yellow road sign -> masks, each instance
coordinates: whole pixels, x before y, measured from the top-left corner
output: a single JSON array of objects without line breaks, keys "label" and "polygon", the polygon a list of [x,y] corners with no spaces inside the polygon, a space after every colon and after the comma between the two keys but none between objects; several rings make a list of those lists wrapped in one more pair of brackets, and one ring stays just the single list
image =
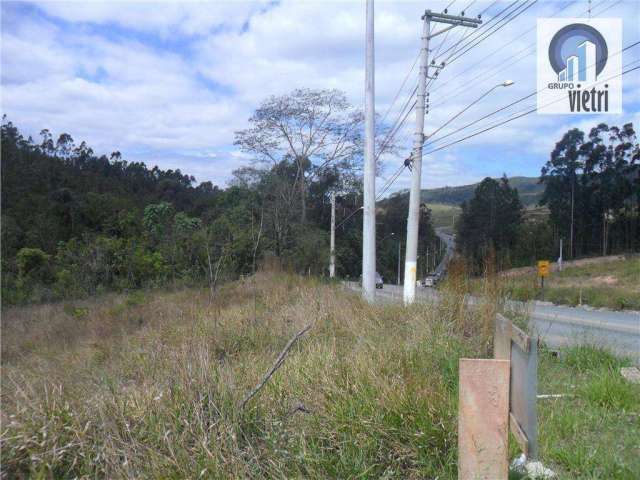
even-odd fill
[{"label": "yellow road sign", "polygon": [[537,262],[538,270],[538,276],[543,278],[548,276],[550,272],[550,262],[547,260],[541,260]]}]

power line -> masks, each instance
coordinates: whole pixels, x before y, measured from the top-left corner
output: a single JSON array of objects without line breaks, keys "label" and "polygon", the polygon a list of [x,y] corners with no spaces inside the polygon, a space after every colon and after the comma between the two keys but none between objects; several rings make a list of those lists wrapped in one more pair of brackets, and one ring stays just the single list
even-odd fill
[{"label": "power line", "polygon": [[[446,62],[449,65],[461,57],[466,53],[480,44],[492,36],[525,12],[530,8],[537,3],[538,0],[534,0],[526,6],[526,2],[521,5],[515,10],[508,15],[497,24],[493,26],[493,30],[484,31],[481,35],[485,36],[474,39],[475,43],[467,47],[463,46],[460,50],[454,52]],[[460,53],[463,47],[465,50]],[[500,25],[499,23],[504,22]]]},{"label": "power line", "polygon": [[[405,122],[408,116],[413,110],[418,100],[414,100],[414,101],[410,108],[404,113],[404,117],[400,120],[399,116],[391,129],[383,141],[376,157],[376,161],[384,152],[386,148],[390,146],[393,139],[400,129]],[[417,86],[412,93],[408,98],[406,103],[400,113],[401,116],[412,98],[414,93],[417,91]]]},{"label": "power line", "polygon": [[393,185],[404,169],[405,165],[404,164],[400,166],[400,167],[381,189],[379,193],[376,197],[376,201],[380,199],[389,188]]},{"label": "power line", "polygon": [[416,65],[420,55],[419,51],[409,71],[406,75],[403,81],[394,98],[384,115],[380,123],[383,124],[386,118],[393,107],[399,96],[405,84]]},{"label": "power line", "polygon": [[461,36],[459,40],[455,44],[451,46],[441,53],[441,55],[445,55],[445,54],[453,49],[456,49],[461,42],[474,35],[480,35],[479,31],[480,32],[484,31],[493,22],[499,19],[502,14],[510,9],[519,2],[516,0],[504,8],[485,23],[479,26],[479,28],[470,32],[464,32]]},{"label": "power line", "polygon": [[[429,150],[425,154],[433,153],[450,147],[471,138],[486,132],[535,112],[539,109],[537,107],[520,113],[505,120],[488,127],[482,129],[459,139],[437,148]],[[612,76],[597,83],[602,83],[639,69],[640,69],[640,65],[626,70],[621,73],[622,74]],[[542,106],[544,107],[548,106],[563,100],[563,98],[559,98]],[[640,62],[639,60],[628,63],[627,67],[634,63]]]},{"label": "power line", "polygon": [[357,213],[362,210],[363,210],[363,208],[362,206],[360,207],[354,211],[349,215],[339,224],[335,227],[336,229],[336,230]]},{"label": "power line", "polygon": [[[511,116],[506,119],[487,127],[481,129],[461,138],[442,146],[426,151],[425,155],[445,149],[481,134],[518,119],[537,111],[537,107],[535,107]],[[383,186],[376,198],[377,202],[395,182],[405,168],[404,163]],[[640,65],[623,71],[621,74],[612,76],[597,83],[602,83],[631,72],[640,69]],[[490,114],[489,116],[494,114],[526,99],[537,93],[535,92]],[[545,107],[563,100],[561,97],[542,106]],[[462,128],[465,128],[481,121],[485,116]],[[637,42],[620,51],[621,52],[640,43]],[[627,67],[635,63],[640,62],[640,60],[636,60],[627,64]],[[347,219],[354,215],[359,210],[355,210]],[[435,141],[438,141],[446,137],[444,135]],[[435,142],[429,142],[430,145]],[[445,135],[450,136],[451,134]]]},{"label": "power line", "polygon": [[[485,77],[482,81],[492,78],[502,71],[510,67],[516,63],[528,57],[528,54],[518,59],[506,64],[504,63],[531,48],[535,48],[535,42],[515,53],[510,55],[503,59],[495,66],[488,67],[482,72],[476,76],[476,80],[483,76],[483,74],[494,72],[490,75]],[[449,83],[453,80],[460,77],[465,73],[475,67],[480,63],[486,62],[486,60],[502,50],[512,42],[536,29],[535,26],[514,38],[489,54],[480,61],[468,67],[461,72],[456,74],[453,78],[449,79]],[[567,5],[563,6],[550,16],[555,16],[576,2],[574,0]],[[448,96],[454,95],[468,87],[462,85],[451,92]],[[608,5],[597,14],[601,14],[613,7],[622,0],[619,0],[613,4]],[[433,89],[434,92],[439,90],[448,84],[444,84]],[[432,106],[435,108],[446,102],[446,99]],[[594,8],[597,8],[608,0],[601,0]],[[501,64],[503,66],[498,70],[494,69]],[[586,11],[577,15],[583,15]]]},{"label": "power line", "polygon": [[[511,42],[507,42],[477,62],[469,66],[464,70],[456,75],[453,79],[461,76],[478,65],[486,62],[490,58],[504,49],[511,44]],[[504,66],[504,62],[518,55],[531,47],[535,47],[535,43],[533,43],[500,61]],[[575,0],[562,7],[550,16],[555,16],[572,5],[577,0]],[[518,38],[522,38],[523,36],[536,29],[536,26],[519,35],[510,41],[514,41]],[[485,73],[489,71],[495,71],[495,67],[488,67],[485,71]],[[510,66],[512,64],[508,64],[506,67]],[[603,2],[607,0],[600,0]]]},{"label": "power line", "polygon": [[496,0],[487,7],[478,14],[481,15],[482,15],[492,7],[496,4],[497,4],[499,0]]},{"label": "power line", "polygon": [[[537,94],[538,93],[548,89],[548,86],[538,90],[537,90],[514,101],[500,108],[473,121],[472,122],[434,140],[429,140],[429,144],[432,144],[441,141],[441,140],[461,131],[485,119],[509,108]],[[623,48],[617,52],[610,54],[609,58],[622,54],[623,52],[632,48],[640,44],[640,40]],[[427,137],[430,139],[450,121],[447,121],[444,125]],[[583,70],[595,64],[583,67]]]}]

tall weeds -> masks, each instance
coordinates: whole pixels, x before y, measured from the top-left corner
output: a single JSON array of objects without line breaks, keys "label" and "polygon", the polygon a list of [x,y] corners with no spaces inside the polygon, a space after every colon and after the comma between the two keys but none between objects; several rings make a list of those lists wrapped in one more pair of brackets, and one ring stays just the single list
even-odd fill
[{"label": "tall weeds", "polygon": [[[242,281],[219,288],[212,303],[208,289],[129,296],[111,296],[71,305],[50,305],[7,310],[3,314],[2,425],[2,474],[4,478],[293,478],[387,477],[392,478],[455,478],[456,472],[457,365],[459,356],[477,356],[484,350],[483,321],[466,307],[454,286],[439,306],[419,305],[406,309],[392,305],[372,307],[339,287],[282,273],[257,273],[255,280],[257,295]],[[285,363],[242,411],[236,407],[241,399],[263,376],[292,335],[312,321],[315,327],[290,350]]]}]

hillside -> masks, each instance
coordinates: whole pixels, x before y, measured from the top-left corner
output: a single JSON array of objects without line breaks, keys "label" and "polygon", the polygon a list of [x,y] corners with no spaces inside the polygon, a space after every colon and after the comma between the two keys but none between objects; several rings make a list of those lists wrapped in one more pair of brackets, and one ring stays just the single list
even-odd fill
[{"label": "hillside", "polygon": [[571,261],[566,261],[562,272],[557,271],[557,265],[554,261],[551,265],[551,275],[546,279],[544,295],[540,290],[536,269],[532,267],[508,270],[502,273],[504,277],[503,287],[507,295],[513,299],[527,301],[538,298],[564,305],[589,305],[593,307],[602,307],[619,310],[640,310],[640,285],[637,280],[640,276],[640,257],[636,255],[618,256],[588,258]]},{"label": "hillside", "polygon": [[[427,203],[455,205],[458,206],[463,202],[472,198],[474,191],[478,184],[473,184],[450,187],[448,186],[439,188],[422,190],[422,201]],[[510,185],[517,188],[522,202],[526,206],[533,206],[538,203],[545,187],[539,183],[538,177],[525,177],[519,176],[509,178]]]}]

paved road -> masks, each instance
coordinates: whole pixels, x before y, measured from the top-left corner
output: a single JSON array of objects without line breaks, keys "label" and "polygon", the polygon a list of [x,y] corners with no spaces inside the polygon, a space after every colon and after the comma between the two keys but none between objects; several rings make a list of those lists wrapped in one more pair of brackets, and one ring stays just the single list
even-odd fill
[{"label": "paved road", "polygon": [[[531,325],[546,344],[552,348],[578,344],[589,344],[601,346],[633,359],[640,365],[640,312],[618,312],[577,307],[558,306],[542,302],[532,302],[528,303],[511,301],[506,306],[508,310],[528,313]],[[402,302],[402,286],[385,284],[383,289],[376,291],[377,302]],[[432,288],[419,287],[416,293],[416,301],[425,302],[438,302],[441,293]],[[466,300],[472,305],[478,300],[470,295]],[[359,288],[358,284],[350,284],[354,288]]]},{"label": "paved road", "polygon": [[[542,302],[525,302],[509,301],[506,306],[507,310],[520,312],[529,314],[530,325],[544,342],[553,349],[571,345],[582,344],[597,345],[631,358],[640,366],[640,312],[618,312],[577,307],[560,306]],[[383,290],[376,290],[376,299],[380,302],[401,302],[403,298],[403,287],[385,283]],[[454,237],[436,228],[436,234],[447,244],[447,254],[436,270],[437,273],[444,273],[449,260],[453,254],[455,243]],[[441,296],[435,288],[418,287],[416,294],[416,301],[425,302],[437,302]],[[470,305],[477,302],[476,298],[470,296],[466,299]],[[349,288],[360,289],[358,284],[350,283]]]},{"label": "paved road", "polygon": [[453,235],[448,234],[444,232],[442,227],[438,227],[440,228],[436,228],[436,235],[445,243],[447,250],[445,255],[438,266],[436,267],[435,274],[443,274],[446,270],[449,261],[452,257],[454,252],[455,246],[455,240]]}]

